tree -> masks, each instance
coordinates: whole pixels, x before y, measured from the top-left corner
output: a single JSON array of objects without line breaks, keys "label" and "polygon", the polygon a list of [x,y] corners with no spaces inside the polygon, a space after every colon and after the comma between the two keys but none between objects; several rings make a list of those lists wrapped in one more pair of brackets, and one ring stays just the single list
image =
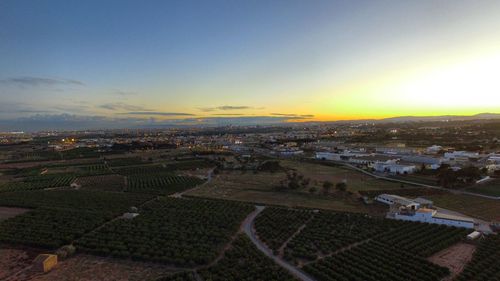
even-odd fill
[{"label": "tree", "polygon": [[347,184],[344,182],[340,182],[335,185],[337,186],[335,186],[338,191],[345,192],[347,189]]},{"label": "tree", "polygon": [[325,181],[323,184],[323,190],[324,194],[328,194],[330,191],[332,187],[333,189],[334,184],[333,183],[329,181]]}]

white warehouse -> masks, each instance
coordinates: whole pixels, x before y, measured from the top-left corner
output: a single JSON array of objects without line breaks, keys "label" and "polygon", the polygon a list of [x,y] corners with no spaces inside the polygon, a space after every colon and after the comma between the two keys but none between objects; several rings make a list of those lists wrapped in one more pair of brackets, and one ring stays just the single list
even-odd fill
[{"label": "white warehouse", "polygon": [[390,206],[390,210],[387,215],[388,218],[407,221],[410,221],[436,224],[473,229],[474,227],[474,220],[470,218],[461,216],[442,213],[428,207],[432,205],[432,201],[426,200],[422,198],[418,198],[415,200],[409,199],[401,196],[388,194],[380,194],[374,199],[377,201],[386,204]]}]

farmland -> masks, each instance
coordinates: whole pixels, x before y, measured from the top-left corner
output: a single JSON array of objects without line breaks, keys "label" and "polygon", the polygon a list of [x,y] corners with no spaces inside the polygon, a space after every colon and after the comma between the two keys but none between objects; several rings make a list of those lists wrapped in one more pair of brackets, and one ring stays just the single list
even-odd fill
[{"label": "farmland", "polygon": [[319,259],[336,254],[346,249],[372,241],[400,249],[414,256],[427,257],[463,239],[471,230],[423,223],[413,223],[377,218],[351,213],[338,213],[323,211],[316,212],[295,210],[277,209],[270,208],[257,216],[255,227],[258,235],[273,250],[280,246],[305,223],[305,227],[285,245],[284,258],[296,264],[306,264]]},{"label": "farmland", "polygon": [[472,196],[468,195],[450,194],[444,195],[436,195],[428,196],[428,199],[433,200],[435,205],[444,208],[459,212],[470,216],[488,221],[500,221],[500,201]]},{"label": "farmland", "polygon": [[477,184],[471,187],[466,189],[468,191],[481,194],[492,196],[500,197],[500,179],[495,179],[482,184]]},{"label": "farmland", "polygon": [[363,204],[358,198],[349,196],[337,196],[333,195],[329,196],[322,194],[319,192],[311,193],[307,190],[279,190],[276,188],[285,177],[286,179],[286,174],[280,172],[276,173],[262,172],[255,174],[250,172],[230,171],[223,171],[215,177],[211,182],[196,190],[188,193],[188,195],[203,197],[225,199],[274,205],[279,205],[289,207],[304,207],[326,209],[330,209],[340,211],[374,213],[382,214],[386,209],[375,206],[368,206]]},{"label": "farmland", "polygon": [[62,187],[69,187],[70,183],[75,179],[74,175],[57,175],[47,175],[30,177],[26,178],[22,181],[12,182],[0,186],[0,192],[21,191],[38,190],[47,188]]},{"label": "farmland", "polygon": [[123,258],[131,258],[138,260],[152,261],[183,266],[193,266],[207,263],[215,258],[222,247],[236,231],[244,218],[254,207],[237,203],[201,200],[163,198],[149,203],[141,208],[140,215],[132,220],[117,220],[92,233],[85,236],[77,242],[78,249],[89,253],[106,256],[110,255]]},{"label": "farmland", "polygon": [[260,213],[255,222],[256,231],[260,239],[266,243],[268,247],[276,251],[284,244],[286,240],[290,237],[304,224],[313,217],[313,212],[304,210],[293,210],[278,208],[267,208],[261,213]]},{"label": "farmland", "polygon": [[128,182],[127,191],[130,192],[151,193],[154,194],[171,194],[189,189],[199,184],[203,183],[203,180],[195,177],[182,176],[166,175],[161,176],[157,175],[150,176],[144,175],[136,175],[134,176],[128,176]]},{"label": "farmland", "polygon": [[259,280],[269,280],[290,281],[297,280],[283,269],[278,266],[270,259],[259,252],[246,236],[240,235],[233,243],[232,248],[226,252],[224,258],[215,265],[199,272],[199,274],[204,280],[221,281]]},{"label": "farmland", "polygon": [[54,249],[70,242],[74,239],[93,229],[110,218],[102,214],[96,212],[65,210],[45,208],[40,208],[7,220],[0,224],[0,241],[13,244],[23,244],[31,246],[50,248]]},{"label": "farmland", "polygon": [[116,215],[127,210],[131,206],[137,206],[153,197],[151,195],[126,193],[98,192],[78,190],[54,190],[52,191],[38,191],[10,192],[0,193],[0,206],[35,208],[41,207],[77,210],[83,210],[99,212],[103,212],[112,215]]},{"label": "farmland", "polygon": [[421,280],[438,281],[449,274],[449,269],[435,265],[423,259],[411,255],[404,251],[376,242],[369,242],[332,256],[325,258],[305,266],[304,270],[309,273],[320,281],[349,280],[360,280],[373,281],[388,280],[399,281]]},{"label": "farmland", "polygon": [[500,235],[491,235],[482,241],[474,254],[471,262],[466,266],[464,270],[455,280],[458,281],[479,281],[500,280]]},{"label": "farmland", "polygon": [[92,176],[80,177],[75,180],[75,183],[81,186],[80,188],[83,190],[89,190],[112,191],[124,191],[125,187],[125,177],[119,175],[113,174],[108,175],[104,175]]}]

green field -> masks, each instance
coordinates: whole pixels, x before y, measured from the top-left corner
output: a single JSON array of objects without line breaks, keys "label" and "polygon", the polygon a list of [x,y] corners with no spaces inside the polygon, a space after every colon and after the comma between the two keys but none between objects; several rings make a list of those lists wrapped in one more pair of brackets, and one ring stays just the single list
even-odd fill
[{"label": "green field", "polygon": [[440,207],[448,209],[462,213],[469,216],[481,219],[488,221],[500,221],[500,200],[495,200],[478,197],[476,196],[464,195],[450,194],[434,195],[425,197],[434,201],[434,205]]},{"label": "green field", "polygon": [[500,197],[500,179],[496,179],[491,181],[490,181],[483,184],[478,184],[474,186],[470,187],[466,189],[467,191],[486,195]]}]

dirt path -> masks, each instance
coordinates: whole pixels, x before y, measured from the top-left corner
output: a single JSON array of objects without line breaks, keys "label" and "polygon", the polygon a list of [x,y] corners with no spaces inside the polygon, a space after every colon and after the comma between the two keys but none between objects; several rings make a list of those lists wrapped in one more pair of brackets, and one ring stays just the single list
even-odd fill
[{"label": "dirt path", "polygon": [[353,248],[361,245],[371,241],[373,239],[371,238],[364,240],[353,243],[348,245],[329,254],[324,255],[320,255],[314,260],[305,262],[300,265],[300,267],[302,267],[308,264],[327,258],[345,251],[347,251]]},{"label": "dirt path", "polygon": [[476,246],[474,245],[461,242],[439,252],[427,259],[434,264],[449,268],[451,274],[441,281],[449,281],[454,279],[457,275],[461,273],[465,266],[472,258],[473,254],[476,250]]},{"label": "dirt path", "polygon": [[301,233],[301,232],[312,219],[314,218],[315,214],[316,213],[312,213],[310,218],[302,225],[298,228],[296,232],[291,235],[280,247],[278,250],[278,256],[279,258],[283,258],[284,256],[284,251],[289,242],[295,237],[299,234]]},{"label": "dirt path", "polygon": [[316,281],[307,274],[301,270],[290,264],[281,258],[274,255],[272,251],[262,242],[256,237],[255,232],[254,225],[254,221],[258,214],[264,210],[266,206],[256,206],[257,210],[250,215],[244,222],[244,230],[245,234],[249,237],[252,242],[257,248],[259,250],[264,254],[275,261],[279,265],[285,269],[293,275],[299,279],[303,281]]}]

